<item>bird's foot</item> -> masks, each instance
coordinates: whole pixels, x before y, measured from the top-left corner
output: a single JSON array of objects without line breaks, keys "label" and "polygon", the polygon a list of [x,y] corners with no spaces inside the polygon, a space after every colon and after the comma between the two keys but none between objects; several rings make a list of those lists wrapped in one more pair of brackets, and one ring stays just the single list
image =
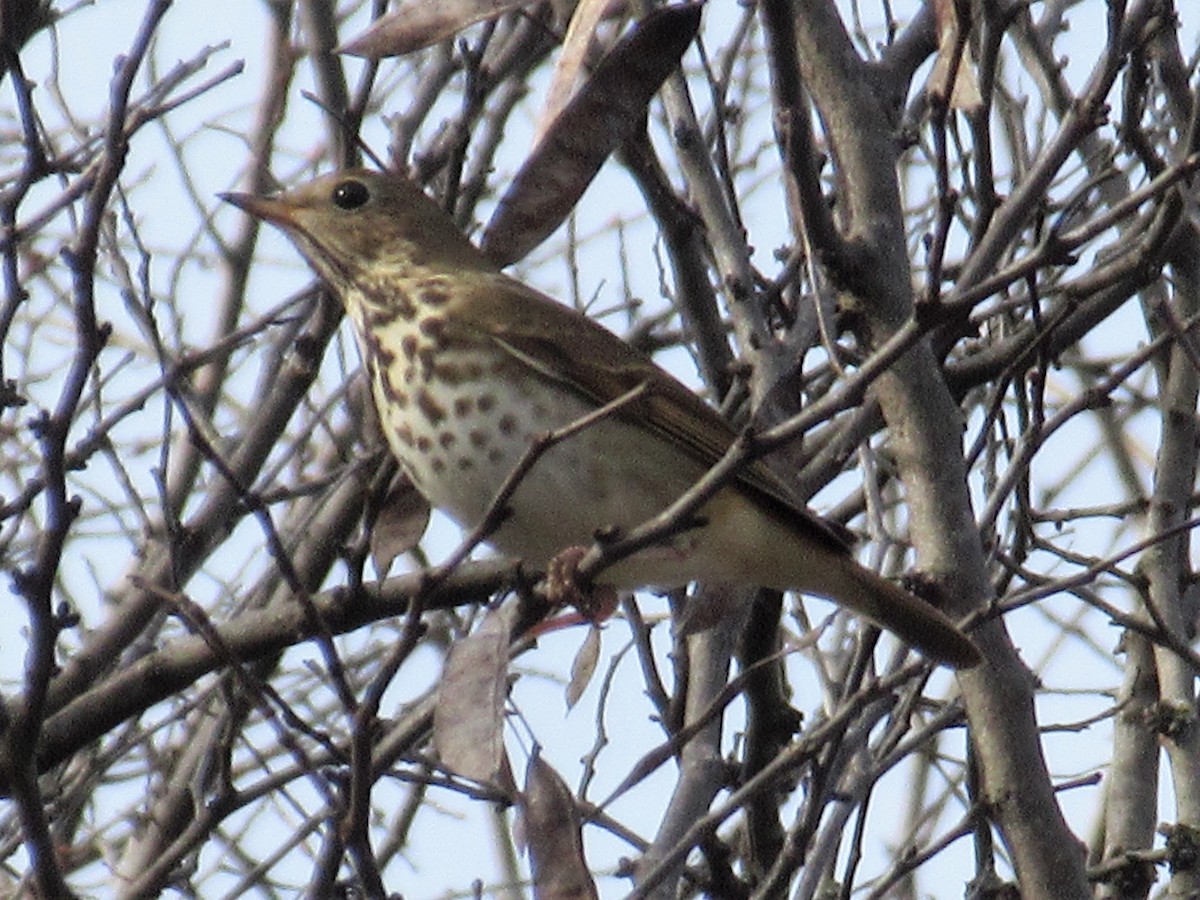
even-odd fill
[{"label": "bird's foot", "polygon": [[545,585],[546,594],[553,607],[572,606],[583,619],[593,624],[597,624],[611,617],[617,607],[617,592],[611,585],[584,584],[578,576],[578,566],[590,549],[582,546],[573,546],[563,550],[548,562]]}]

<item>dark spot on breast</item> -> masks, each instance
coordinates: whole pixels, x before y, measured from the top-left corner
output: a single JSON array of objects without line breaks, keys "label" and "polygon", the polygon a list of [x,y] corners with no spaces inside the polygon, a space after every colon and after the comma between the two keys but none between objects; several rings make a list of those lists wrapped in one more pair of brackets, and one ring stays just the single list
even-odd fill
[{"label": "dark spot on breast", "polygon": [[431,424],[438,425],[447,418],[447,410],[427,391],[423,389],[417,393],[416,399],[417,405],[421,412]]},{"label": "dark spot on breast", "polygon": [[455,433],[448,431],[444,431],[439,434],[438,441],[439,445],[445,449],[449,449],[457,442],[458,438]]},{"label": "dark spot on breast", "polygon": [[367,304],[365,319],[369,329],[379,329],[387,327],[393,323],[399,318],[399,314],[398,310],[381,308],[377,307],[372,304]]},{"label": "dark spot on breast", "polygon": [[401,424],[395,428],[395,433],[400,442],[410,447],[414,447],[415,439],[412,430],[407,424]]},{"label": "dark spot on breast", "polygon": [[367,347],[367,361],[370,366],[381,365],[385,368],[395,359],[394,355],[382,342],[377,332],[368,329],[363,332],[364,341]]},{"label": "dark spot on breast", "polygon": [[393,378],[394,370],[390,368],[382,370],[372,363],[369,367],[371,371],[372,378],[377,390],[389,403],[401,408],[407,408],[410,399],[409,395],[402,387],[398,386]]},{"label": "dark spot on breast", "polygon": [[441,342],[445,332],[445,324],[444,320],[438,317],[431,316],[422,319],[419,323],[418,327],[421,333],[439,343]]},{"label": "dark spot on breast", "polygon": [[376,326],[390,324],[398,318],[411,319],[416,315],[416,308],[411,299],[404,291],[398,289],[392,280],[376,280],[368,281],[360,279],[367,302],[367,321]]},{"label": "dark spot on breast", "polygon": [[467,471],[474,467],[474,459],[470,457],[464,456],[458,459],[457,466],[460,471]]},{"label": "dark spot on breast", "polygon": [[432,368],[431,377],[443,381],[452,386],[456,386],[461,384],[467,379],[467,374],[462,366],[449,362],[435,362]]},{"label": "dark spot on breast", "polygon": [[426,346],[418,349],[418,358],[422,371],[423,378],[429,378],[434,366],[435,354],[434,348]]},{"label": "dark spot on breast", "polygon": [[494,395],[484,394],[479,397],[477,401],[478,408],[481,413],[486,414],[495,408],[497,401]]},{"label": "dark spot on breast", "polygon": [[471,429],[468,436],[472,446],[481,449],[487,446],[489,442],[489,435],[484,431],[480,429]]},{"label": "dark spot on breast", "polygon": [[498,420],[498,428],[501,434],[508,436],[515,434],[518,429],[518,423],[516,418],[510,414],[505,414]]},{"label": "dark spot on breast", "polygon": [[433,441],[427,435],[419,435],[416,440],[416,449],[422,453],[427,453],[433,449]]},{"label": "dark spot on breast", "polygon": [[405,334],[401,341],[401,348],[404,355],[410,361],[415,357],[418,347],[418,341],[415,335],[409,334]]},{"label": "dark spot on breast", "polygon": [[445,305],[451,299],[451,295],[443,288],[435,286],[427,286],[421,293],[421,300],[424,305],[435,307],[439,307]]},{"label": "dark spot on breast", "polygon": [[460,418],[465,417],[470,414],[473,404],[473,400],[468,397],[459,397],[454,400],[453,409],[455,416]]}]

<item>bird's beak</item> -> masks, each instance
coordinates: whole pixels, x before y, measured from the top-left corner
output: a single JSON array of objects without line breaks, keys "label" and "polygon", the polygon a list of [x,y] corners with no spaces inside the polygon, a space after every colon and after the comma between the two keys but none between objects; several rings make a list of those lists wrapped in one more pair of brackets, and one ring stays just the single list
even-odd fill
[{"label": "bird's beak", "polygon": [[291,205],[277,198],[260,196],[243,193],[219,193],[218,198],[237,207],[252,216],[285,228],[297,226]]}]

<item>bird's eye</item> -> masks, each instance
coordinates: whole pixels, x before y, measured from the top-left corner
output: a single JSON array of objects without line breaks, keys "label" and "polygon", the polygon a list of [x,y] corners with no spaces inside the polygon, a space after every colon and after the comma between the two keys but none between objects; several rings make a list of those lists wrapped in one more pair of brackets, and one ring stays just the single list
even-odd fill
[{"label": "bird's eye", "polygon": [[344,210],[354,210],[364,205],[370,199],[370,191],[360,180],[348,179],[337,183],[332,192],[331,199],[336,206]]}]

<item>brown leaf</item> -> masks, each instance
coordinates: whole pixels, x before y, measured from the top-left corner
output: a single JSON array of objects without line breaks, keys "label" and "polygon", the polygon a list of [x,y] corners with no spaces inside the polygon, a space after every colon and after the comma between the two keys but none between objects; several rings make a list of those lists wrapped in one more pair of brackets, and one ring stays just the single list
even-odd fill
[{"label": "brown leaf", "polygon": [[627,792],[651,775],[660,767],[664,765],[679,753],[679,743],[675,740],[670,740],[660,744],[644,754],[634,765],[619,784],[604,800],[600,805],[603,808],[608,806],[619,797]]},{"label": "brown leaf", "polygon": [[337,52],[374,59],[403,55],[437,43],[480,21],[495,18],[512,9],[529,4],[532,0],[409,0],[399,3],[390,13],[379,18],[364,32],[337,48]]},{"label": "brown leaf", "polygon": [[504,707],[508,691],[508,664],[512,625],[517,609],[517,604],[507,604],[486,613],[476,631],[453,644],[449,651],[434,713],[433,740],[436,753],[443,766],[459,775],[509,791],[512,787],[503,740]]},{"label": "brown leaf", "polygon": [[430,515],[430,505],[405,475],[400,472],[392,482],[374,523],[370,536],[370,551],[377,574],[382,578],[386,575],[396,557],[409,551],[419,542],[427,527]]},{"label": "brown leaf", "polygon": [[566,702],[568,709],[573,708],[583,694],[593,677],[597,666],[601,644],[601,630],[593,624],[588,630],[585,640],[578,651],[572,663],[570,679],[566,689]]},{"label": "brown leaf", "polygon": [[603,58],[585,84],[548,129],[510,185],[485,231],[481,249],[502,267],[523,257],[554,231],[571,210],[610,153],[632,137],[643,125],[648,103],[679,60],[700,27],[701,3],[687,3],[659,9],[650,13]]},{"label": "brown leaf", "polygon": [[960,38],[970,27],[969,20],[960,21],[958,0],[934,0],[934,8],[938,38],[938,52],[934,67],[928,82],[928,89],[931,94],[944,98],[949,94],[949,104],[951,108],[967,111],[977,110],[983,103],[969,41],[963,39],[956,69],[952,72],[952,67]]},{"label": "brown leaf", "polygon": [[623,0],[580,0],[570,20],[536,129],[533,144],[537,146],[566,105],[583,70],[590,47],[597,28],[602,20],[625,7]]},{"label": "brown leaf", "polygon": [[681,637],[702,633],[716,626],[735,610],[741,608],[746,601],[745,591],[732,583],[710,581],[704,583],[704,589],[690,595],[675,626],[676,632]]},{"label": "brown leaf", "polygon": [[525,834],[533,877],[534,897],[538,900],[595,900],[598,894],[584,855],[581,830],[582,823],[571,791],[554,770],[535,753],[530,760],[526,775],[526,784],[521,800]]}]

